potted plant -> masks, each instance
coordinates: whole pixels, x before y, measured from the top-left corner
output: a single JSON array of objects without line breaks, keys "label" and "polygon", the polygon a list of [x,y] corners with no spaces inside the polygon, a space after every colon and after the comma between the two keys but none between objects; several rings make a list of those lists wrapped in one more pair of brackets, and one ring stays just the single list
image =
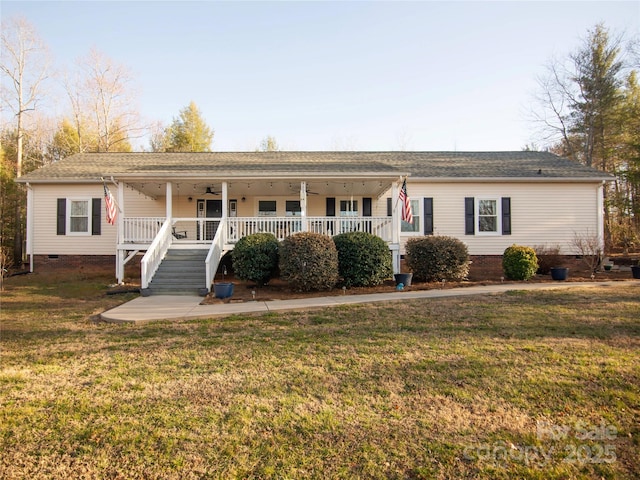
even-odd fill
[{"label": "potted plant", "polygon": [[402,283],[404,287],[412,285],[411,284],[412,278],[413,273],[397,273],[399,274],[394,274],[394,277],[396,285],[397,286]]},{"label": "potted plant", "polygon": [[214,283],[213,286],[214,290],[214,294],[216,298],[224,299],[232,296],[233,294],[234,284],[230,282],[223,282],[221,283]]},{"label": "potted plant", "polygon": [[551,276],[553,280],[559,281],[563,281],[567,280],[568,276],[568,268],[563,266],[555,266],[550,269]]}]

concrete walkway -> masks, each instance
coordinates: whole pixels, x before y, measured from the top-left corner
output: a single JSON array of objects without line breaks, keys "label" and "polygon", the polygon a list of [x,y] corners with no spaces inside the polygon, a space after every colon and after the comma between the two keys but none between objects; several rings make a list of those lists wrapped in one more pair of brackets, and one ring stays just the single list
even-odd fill
[{"label": "concrete walkway", "polygon": [[605,282],[528,283],[508,283],[484,286],[475,286],[456,288],[413,291],[404,291],[358,295],[345,295],[286,300],[260,301],[206,305],[199,305],[203,298],[196,296],[181,296],[161,295],[138,298],[100,314],[104,321],[119,323],[140,323],[165,320],[178,320],[219,317],[249,313],[263,313],[280,311],[321,308],[339,305],[391,301],[401,301],[410,299],[435,298],[489,294],[497,294],[512,290],[547,290],[586,287],[606,286],[626,284],[631,288],[640,288],[640,282],[632,282],[609,281]]}]

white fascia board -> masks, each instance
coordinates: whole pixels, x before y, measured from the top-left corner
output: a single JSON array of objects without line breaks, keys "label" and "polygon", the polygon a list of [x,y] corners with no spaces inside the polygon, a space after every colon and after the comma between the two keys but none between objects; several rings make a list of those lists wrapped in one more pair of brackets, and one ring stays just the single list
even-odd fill
[{"label": "white fascia board", "polygon": [[512,177],[412,177],[412,182],[437,183],[598,183],[614,181],[614,177],[606,177],[601,177]]}]

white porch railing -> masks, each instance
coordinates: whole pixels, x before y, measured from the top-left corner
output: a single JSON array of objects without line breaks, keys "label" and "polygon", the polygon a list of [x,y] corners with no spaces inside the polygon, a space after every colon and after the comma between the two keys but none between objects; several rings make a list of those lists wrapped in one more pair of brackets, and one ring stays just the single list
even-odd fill
[{"label": "white porch railing", "polygon": [[360,231],[371,233],[391,244],[393,237],[393,217],[377,217],[234,217],[209,219],[197,218],[175,218],[170,222],[161,217],[129,217],[124,219],[125,230],[124,243],[143,244],[150,244],[141,262],[141,287],[144,289],[148,287],[168,249],[174,243],[210,245],[206,261],[206,276],[207,288],[211,287],[218,266],[226,247],[228,249],[241,238],[256,233],[270,232],[280,241],[298,232],[307,231],[332,236],[347,232]]},{"label": "white porch railing", "polygon": [[[219,264],[224,252],[224,246],[227,242],[224,228],[218,228],[205,261],[206,283],[207,290],[211,288]],[[221,220],[222,224],[225,223]]]},{"label": "white porch railing", "polygon": [[144,289],[148,288],[150,282],[157,270],[161,262],[170,246],[172,241],[171,228],[170,222],[167,219],[162,225],[155,239],[151,244],[141,261],[141,288]]},{"label": "white porch railing", "polygon": [[166,217],[126,217],[123,221],[123,239],[125,243],[151,243],[156,237]]},{"label": "white porch railing", "polygon": [[392,228],[393,224],[392,217],[306,217],[309,225],[308,231],[333,236],[344,233],[358,231],[370,233],[379,237],[388,242],[392,242]]},{"label": "white porch railing", "polygon": [[242,237],[256,233],[271,233],[280,241],[289,236],[302,231],[308,231],[333,236],[343,233],[355,231],[363,231],[376,235],[388,242],[392,242],[392,217],[383,217],[257,217],[232,217],[227,219],[227,239],[229,243],[235,243]]}]

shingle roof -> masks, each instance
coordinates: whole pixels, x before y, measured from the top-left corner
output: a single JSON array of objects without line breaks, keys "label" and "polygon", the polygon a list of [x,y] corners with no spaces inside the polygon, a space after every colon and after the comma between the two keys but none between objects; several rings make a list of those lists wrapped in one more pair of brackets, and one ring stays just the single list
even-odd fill
[{"label": "shingle roof", "polygon": [[342,174],[347,177],[368,174],[376,174],[389,176],[407,174],[413,177],[437,179],[446,178],[464,179],[501,178],[540,178],[601,180],[609,178],[606,174],[546,152],[519,152],[220,152],[198,153],[95,153],[74,155],[23,176],[20,181],[42,182],[68,180],[91,180],[109,176],[124,178],[129,177],[230,177],[245,176],[268,177],[279,174],[322,175]]}]

